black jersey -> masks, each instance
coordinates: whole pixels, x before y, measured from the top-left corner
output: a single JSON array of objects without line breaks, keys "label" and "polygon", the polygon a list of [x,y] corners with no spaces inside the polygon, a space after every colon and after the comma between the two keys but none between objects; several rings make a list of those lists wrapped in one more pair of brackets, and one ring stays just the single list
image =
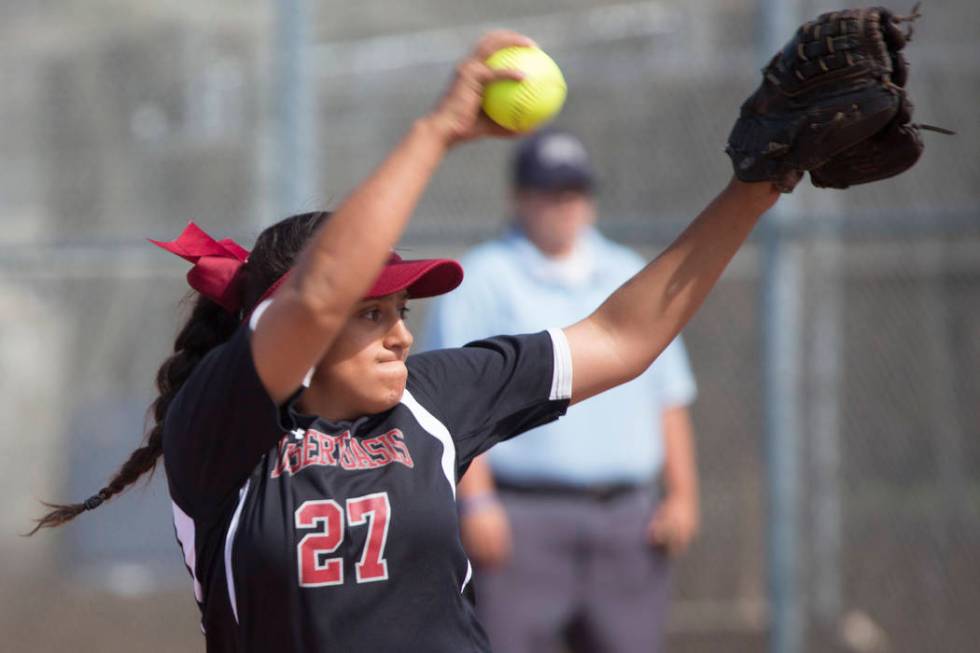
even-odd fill
[{"label": "black jersey", "polygon": [[255,371],[246,324],[231,339],[208,354],[183,386],[168,411],[164,426],[164,456],[178,540],[192,578],[209,652],[428,652],[465,653],[490,649],[464,592],[472,572],[459,539],[454,485],[471,460],[498,441],[560,417],[567,408],[572,383],[568,346],[561,331],[489,339],[460,348],[409,356],[407,389],[401,402],[389,411],[348,422],[332,422],[298,413],[292,400],[279,409],[267,394]]}]

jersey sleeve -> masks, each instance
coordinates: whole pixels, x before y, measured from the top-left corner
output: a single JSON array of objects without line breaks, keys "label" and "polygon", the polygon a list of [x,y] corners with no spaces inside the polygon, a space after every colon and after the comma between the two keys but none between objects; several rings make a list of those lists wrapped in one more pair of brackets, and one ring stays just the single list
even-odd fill
[{"label": "jersey sleeve", "polygon": [[280,409],[269,395],[258,376],[253,359],[250,340],[251,326],[244,323],[229,340],[208,353],[181,388],[168,409],[164,423],[163,441],[164,459],[172,498],[185,513],[198,518],[221,509],[229,499],[237,499],[237,491],[263,457],[290,428],[288,412]]},{"label": "jersey sleeve", "polygon": [[570,350],[563,331],[554,329],[535,334],[496,337],[471,343],[461,348],[436,350],[409,357],[409,390],[450,432],[456,446],[458,474],[465,469],[473,458],[499,442],[556,419],[566,412],[571,394],[572,374]]}]

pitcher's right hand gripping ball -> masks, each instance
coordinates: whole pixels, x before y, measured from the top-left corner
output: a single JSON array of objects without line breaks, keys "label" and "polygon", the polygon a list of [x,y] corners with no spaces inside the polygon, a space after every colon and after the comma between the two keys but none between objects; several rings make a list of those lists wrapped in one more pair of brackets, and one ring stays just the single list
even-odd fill
[{"label": "pitcher's right hand gripping ball", "polygon": [[525,132],[533,130],[555,117],[560,111],[566,98],[567,88],[562,72],[554,60],[537,47],[507,47],[493,53],[485,62],[493,70],[513,69],[523,72],[523,80],[500,80],[490,83],[484,91],[483,110],[493,121],[509,130],[517,132]]},{"label": "pitcher's right hand gripping ball", "polygon": [[900,25],[918,18],[917,5],[911,16],[896,16],[883,7],[847,10],[824,14],[800,27],[793,38],[764,68],[762,85],[743,104],[726,149],[733,162],[736,176],[743,181],[772,181],[781,192],[791,192],[806,170],[815,186],[841,188],[894,176],[914,165],[924,148],[917,132],[922,126],[910,123],[913,106],[905,90],[909,67],[901,51],[911,36],[911,28],[904,32]]}]

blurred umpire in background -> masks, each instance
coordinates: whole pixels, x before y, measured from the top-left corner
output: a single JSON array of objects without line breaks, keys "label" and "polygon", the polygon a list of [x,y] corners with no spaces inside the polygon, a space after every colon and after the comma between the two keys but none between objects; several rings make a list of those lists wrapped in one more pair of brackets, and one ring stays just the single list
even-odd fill
[{"label": "blurred umpire in background", "polygon": [[[667,605],[670,557],[683,552],[699,528],[698,486],[689,407],[697,391],[683,344],[679,336],[641,377],[571,409],[565,419],[499,445],[475,462],[460,483],[458,496],[463,541],[476,567],[477,609],[495,650],[504,653],[547,653],[560,649],[563,635],[574,633],[568,643],[576,650],[609,653],[646,653],[661,650]],[[441,297],[433,306],[424,341],[426,348],[454,347],[495,334],[535,332],[555,323],[573,323],[589,315],[607,296],[643,266],[643,260],[632,251],[605,238],[596,230],[595,177],[585,146],[571,133],[549,129],[525,140],[517,147],[513,163],[513,223],[504,235],[473,250],[463,260],[467,275],[457,292]]]}]

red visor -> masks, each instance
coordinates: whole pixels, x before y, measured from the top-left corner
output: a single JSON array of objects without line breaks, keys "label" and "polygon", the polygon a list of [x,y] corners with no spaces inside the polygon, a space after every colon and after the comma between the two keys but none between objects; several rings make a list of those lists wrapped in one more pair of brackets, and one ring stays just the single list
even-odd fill
[{"label": "red visor", "polygon": [[[377,298],[407,290],[409,298],[425,298],[447,293],[457,287],[463,280],[463,268],[457,261],[449,259],[428,259],[404,260],[397,253],[392,253],[376,281],[366,294],[365,299]],[[289,276],[288,272],[274,283],[261,297],[258,304],[272,296]]]},{"label": "red visor", "polygon": [[397,254],[393,253],[365,298],[376,298],[407,290],[410,298],[422,298],[440,295],[451,291],[461,283],[463,278],[463,270],[459,262],[449,259],[430,259],[404,260]]}]

